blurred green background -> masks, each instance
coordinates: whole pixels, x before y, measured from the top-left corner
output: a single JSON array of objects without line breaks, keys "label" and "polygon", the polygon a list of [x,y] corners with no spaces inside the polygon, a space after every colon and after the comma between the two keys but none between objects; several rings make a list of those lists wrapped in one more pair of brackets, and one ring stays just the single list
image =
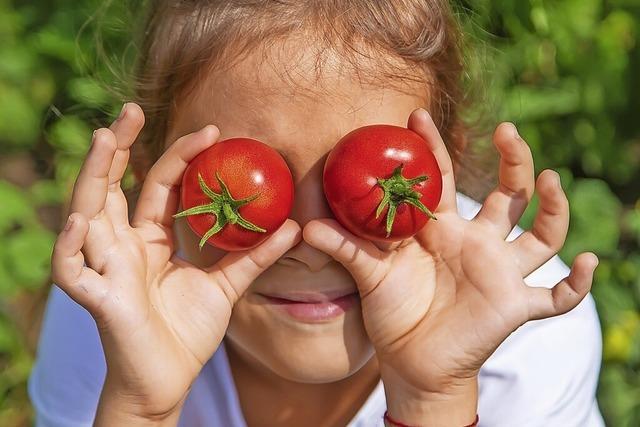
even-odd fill
[{"label": "blurred green background", "polygon": [[[568,264],[579,251],[594,250],[601,258],[593,291],[603,325],[604,357],[598,396],[608,426],[640,426],[640,163],[640,1],[636,0],[485,0],[457,2],[471,39],[479,43],[474,50],[473,75],[483,75],[477,84],[484,88],[484,107],[490,105],[492,125],[503,119],[514,121],[533,150],[537,171],[550,167],[559,171],[571,204],[571,230],[561,255]],[[102,2],[95,0],[0,0],[0,425],[5,426],[29,425],[33,417],[26,393],[26,382],[33,360],[42,311],[49,286],[49,257],[69,190],[94,128],[109,122],[122,102],[104,87],[118,81],[132,53],[130,31],[140,20],[132,20],[120,1],[96,16]],[[530,208],[522,225],[530,224],[533,212]]]}]

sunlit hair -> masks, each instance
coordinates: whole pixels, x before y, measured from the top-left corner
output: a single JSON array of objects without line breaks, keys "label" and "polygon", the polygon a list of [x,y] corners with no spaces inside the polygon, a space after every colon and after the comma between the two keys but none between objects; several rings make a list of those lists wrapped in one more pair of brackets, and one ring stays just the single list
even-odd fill
[{"label": "sunlit hair", "polygon": [[147,118],[145,127],[133,151],[133,165],[143,174],[162,153],[170,119],[176,104],[187,95],[214,70],[227,68],[250,52],[278,45],[282,41],[298,37],[309,41],[306,45],[317,54],[316,71],[318,78],[322,76],[324,60],[327,54],[337,55],[361,81],[366,80],[372,83],[385,81],[385,86],[408,79],[425,83],[423,96],[455,163],[460,164],[465,150],[467,133],[459,113],[466,103],[462,88],[463,68],[461,45],[462,31],[453,14],[449,2],[441,0],[208,0],[156,0],[149,3],[133,79],[134,100],[142,106]]}]

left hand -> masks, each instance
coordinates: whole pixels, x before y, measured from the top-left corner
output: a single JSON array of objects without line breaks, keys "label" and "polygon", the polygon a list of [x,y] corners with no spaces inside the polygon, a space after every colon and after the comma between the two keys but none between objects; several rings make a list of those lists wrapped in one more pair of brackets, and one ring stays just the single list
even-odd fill
[{"label": "left hand", "polygon": [[[387,247],[355,236],[331,219],[312,220],[304,226],[303,237],[307,243],[331,255],[351,273],[359,289],[365,327],[376,351],[387,396],[389,412],[405,422],[414,421],[424,422],[424,416],[432,409],[419,408],[421,399],[449,400],[458,399],[475,400],[473,409],[477,403],[477,377],[480,367],[507,336],[527,321],[555,316],[573,309],[589,291],[598,259],[593,253],[581,253],[574,261],[570,275],[550,289],[528,287],[523,279],[557,253],[564,243],[569,223],[569,208],[557,172],[544,170],[534,184],[534,166],[530,149],[510,123],[501,124],[494,133],[493,141],[500,154],[499,185],[487,198],[475,218],[467,221],[458,214],[456,203],[456,189],[451,159],[433,121],[426,111],[419,109],[411,114],[407,126],[423,137],[436,157],[443,176],[443,196],[436,213],[437,221],[431,221],[414,237]],[[531,199],[535,189],[541,201],[532,227],[512,242],[506,242],[505,238],[517,223]],[[468,414],[460,422],[471,421]],[[433,416],[434,426],[440,418]]]}]

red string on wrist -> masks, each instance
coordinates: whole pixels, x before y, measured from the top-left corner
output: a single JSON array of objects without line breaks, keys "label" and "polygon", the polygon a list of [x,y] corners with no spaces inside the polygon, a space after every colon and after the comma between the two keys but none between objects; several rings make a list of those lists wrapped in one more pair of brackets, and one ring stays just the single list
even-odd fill
[{"label": "red string on wrist", "polygon": [[[384,420],[388,422],[392,425],[396,427],[420,427],[418,426],[413,426],[406,424],[405,424],[390,417],[390,416],[387,411],[385,411],[384,418]],[[477,414],[476,413],[476,417],[473,423],[468,425],[462,427],[477,427],[477,426],[479,422],[479,415]]]}]

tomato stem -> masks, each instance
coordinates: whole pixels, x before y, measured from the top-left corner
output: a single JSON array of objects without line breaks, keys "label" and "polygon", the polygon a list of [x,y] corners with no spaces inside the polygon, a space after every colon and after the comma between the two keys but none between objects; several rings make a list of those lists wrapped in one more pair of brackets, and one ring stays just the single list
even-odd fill
[{"label": "tomato stem", "polygon": [[429,178],[425,175],[409,179],[402,176],[402,169],[404,165],[401,164],[393,170],[392,177],[386,179],[378,178],[377,182],[384,191],[383,197],[377,208],[375,217],[378,218],[386,206],[388,205],[386,221],[386,237],[390,236],[398,206],[402,203],[406,203],[415,207],[432,219],[437,219],[433,214],[420,200],[421,195],[411,187],[425,181]]},{"label": "tomato stem", "polygon": [[254,224],[242,217],[238,211],[240,207],[245,205],[256,199],[259,195],[259,193],[243,199],[234,199],[225,183],[216,170],[215,176],[222,190],[220,194],[213,191],[205,182],[200,173],[198,175],[198,179],[199,185],[204,194],[211,198],[211,203],[206,204],[193,207],[173,215],[174,218],[184,217],[203,214],[212,214],[216,217],[214,225],[203,235],[199,243],[199,247],[201,250],[207,240],[220,231],[227,223],[236,224],[246,229],[256,232],[264,233],[266,230]]}]

